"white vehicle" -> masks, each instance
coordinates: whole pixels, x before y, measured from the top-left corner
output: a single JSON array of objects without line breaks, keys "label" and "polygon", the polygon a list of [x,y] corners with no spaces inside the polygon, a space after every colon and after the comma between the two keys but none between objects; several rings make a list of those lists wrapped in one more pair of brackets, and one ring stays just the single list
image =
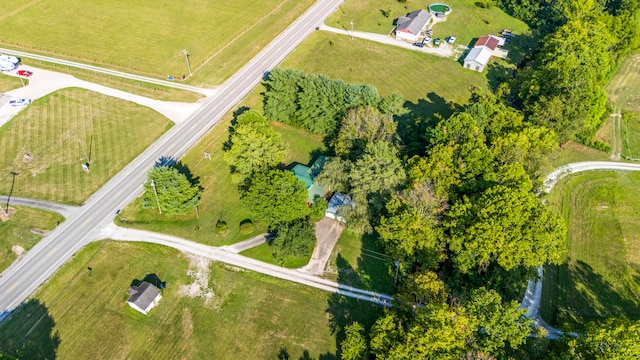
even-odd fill
[{"label": "white vehicle", "polygon": [[456,41],[457,37],[455,36],[451,36],[447,38],[447,42],[450,44],[452,44]]},{"label": "white vehicle", "polygon": [[30,99],[20,98],[22,99],[12,100],[9,102],[11,106],[26,106],[30,104],[31,103],[31,99]]},{"label": "white vehicle", "polygon": [[14,56],[12,56],[4,55],[0,54],[0,71],[10,71],[15,69],[20,63],[20,59]]}]

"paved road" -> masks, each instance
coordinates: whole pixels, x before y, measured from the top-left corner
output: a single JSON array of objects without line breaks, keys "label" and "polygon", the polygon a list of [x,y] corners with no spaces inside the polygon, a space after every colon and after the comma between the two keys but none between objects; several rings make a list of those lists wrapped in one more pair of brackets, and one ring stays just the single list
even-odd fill
[{"label": "paved road", "polygon": [[0,278],[0,310],[12,310],[28,297],[76,252],[93,239],[100,231],[112,222],[116,212],[137,197],[142,189],[142,184],[146,179],[146,174],[158,159],[165,157],[179,158],[205,135],[211,128],[261,81],[265,73],[278,64],[317,27],[321,25],[326,17],[337,9],[342,0],[319,0],[248,63],[219,88],[214,95],[206,99],[198,110],[186,120],[176,125],[128,165],[85,203],[82,212],[73,215],[32,248],[18,265],[3,272]]},{"label": "paved road", "polygon": [[[636,171],[640,171],[640,164],[599,161],[591,161],[589,162],[581,162],[568,164],[560,167],[553,171],[545,178],[544,185],[544,191],[548,194],[560,179],[571,174],[580,172],[598,170]],[[543,267],[538,267],[538,278],[534,280],[529,281],[525,295],[520,306],[527,309],[527,317],[534,320],[536,326],[545,328],[549,333],[548,338],[557,339],[562,336],[563,332],[550,326],[540,317],[539,312],[542,290],[542,283]]]},{"label": "paved road", "polygon": [[50,63],[62,65],[75,68],[88,70],[108,75],[155,84],[178,89],[201,93],[205,95],[210,95],[214,93],[216,89],[209,89],[192,86],[171,81],[157,79],[123,72],[104,68],[61,59],[20,51],[2,48],[0,48],[0,53],[10,55],[16,56],[20,58],[26,58],[44,61]]},{"label": "paved road", "polygon": [[[15,205],[24,206],[42,209],[58,213],[67,218],[68,218],[77,213],[80,209],[79,207],[61,204],[45,201],[26,198],[16,197],[11,196],[10,201],[10,205]],[[0,206],[6,207],[8,196],[0,196]]]},{"label": "paved road", "polygon": [[220,248],[234,253],[239,253],[252,248],[263,244],[267,242],[268,233],[264,233],[253,237],[244,241],[239,242],[232,245],[226,246]]}]

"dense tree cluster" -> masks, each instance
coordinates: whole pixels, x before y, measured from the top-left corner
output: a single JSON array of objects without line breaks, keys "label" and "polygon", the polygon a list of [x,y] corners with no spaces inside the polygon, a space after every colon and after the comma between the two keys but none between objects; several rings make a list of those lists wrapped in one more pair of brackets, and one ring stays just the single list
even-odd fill
[{"label": "dense tree cluster", "polygon": [[333,80],[325,75],[305,74],[299,70],[274,68],[263,83],[266,89],[264,96],[264,109],[265,115],[268,119],[300,127],[318,134],[327,135],[334,134],[340,126],[339,121],[348,113],[349,109],[366,106],[377,108],[385,114],[399,114],[405,111],[402,106],[404,101],[401,95],[394,93],[385,98],[381,98],[376,88],[369,85],[360,85],[348,84],[341,80]]},{"label": "dense tree cluster", "polygon": [[202,189],[195,181],[191,181],[188,177],[175,166],[156,166],[151,169],[147,175],[148,179],[143,186],[144,192],[140,200],[141,205],[146,209],[159,207],[163,214],[170,215],[179,215],[184,214],[196,208],[200,203],[202,193]]}]

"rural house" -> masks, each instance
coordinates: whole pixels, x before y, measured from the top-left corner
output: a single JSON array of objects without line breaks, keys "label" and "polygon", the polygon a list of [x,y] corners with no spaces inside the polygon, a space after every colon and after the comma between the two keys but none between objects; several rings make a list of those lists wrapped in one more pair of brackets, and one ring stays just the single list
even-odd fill
[{"label": "rural house", "polygon": [[504,58],[508,55],[508,51],[504,50],[501,48],[505,43],[505,39],[494,35],[489,35],[487,36],[481,36],[476,42],[465,58],[464,61],[464,68],[482,72],[492,56],[496,56]]},{"label": "rural house", "polygon": [[406,16],[399,17],[396,24],[395,34],[397,39],[405,40],[413,42],[417,41],[419,36],[426,28],[431,18],[431,14],[421,9],[412,12]]},{"label": "rural house", "polygon": [[319,175],[323,168],[326,158],[323,156],[319,156],[317,160],[309,167],[301,164],[296,164],[292,170],[295,176],[304,183],[308,193],[308,202],[312,204],[316,198],[324,196],[326,191],[325,187],[314,181],[317,176]]},{"label": "rural house", "polygon": [[331,198],[324,216],[343,222],[347,222],[342,215],[345,208],[350,208],[354,207],[351,197],[345,194],[339,193],[336,192]]},{"label": "rural house", "polygon": [[146,315],[152,308],[156,306],[162,297],[159,289],[154,285],[148,282],[144,281],[137,285],[131,286],[127,293],[130,295],[127,302],[132,308]]}]

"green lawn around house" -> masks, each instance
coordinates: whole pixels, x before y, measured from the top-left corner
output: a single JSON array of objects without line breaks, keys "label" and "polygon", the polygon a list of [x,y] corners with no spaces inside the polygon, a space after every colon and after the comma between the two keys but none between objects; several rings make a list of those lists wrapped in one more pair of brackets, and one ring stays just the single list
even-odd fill
[{"label": "green lawn around house", "polygon": [[11,90],[19,88],[23,86],[23,81],[26,85],[29,81],[25,79],[22,79],[22,83],[20,78],[11,76],[4,75],[0,74],[0,93],[4,93]]},{"label": "green lawn around house", "polygon": [[383,253],[382,249],[376,242],[375,238],[371,235],[361,235],[346,229],[342,234],[335,247],[326,268],[326,273],[327,277],[338,282],[352,286],[385,293],[393,293],[394,289],[394,277],[393,260]]},{"label": "green lawn around house", "polygon": [[[384,0],[347,0],[341,6],[326,22],[329,26],[350,30],[352,20],[354,30],[384,34],[390,34],[394,29],[394,23],[400,16],[404,16],[415,10],[423,9],[427,12],[429,4],[443,3],[451,7],[452,11],[447,17],[446,21],[435,24],[433,28],[433,38],[439,37],[443,39],[449,36],[457,36],[456,44],[469,45],[471,41],[483,35],[497,34],[504,29],[511,29],[515,35],[527,34],[529,30],[525,23],[508,15],[497,6],[486,8],[479,7],[474,0],[455,0],[424,2],[413,0],[408,0],[403,4],[398,1]],[[389,11],[389,17],[383,16]]]},{"label": "green lawn around house", "polygon": [[28,2],[18,6],[8,4],[0,18],[0,44],[5,47],[88,63],[161,78],[172,75],[178,78],[189,74],[187,60],[183,50],[187,50],[190,65],[195,75],[189,82],[195,85],[213,85],[220,84],[262,49],[312,4],[314,0],[266,0],[257,2],[245,0],[198,0],[187,2],[160,1],[156,2],[115,0],[107,2],[99,2],[42,0]]},{"label": "green lawn around house", "polygon": [[325,74],[334,79],[341,79],[349,83],[374,85],[383,96],[398,90],[407,100],[406,107],[411,109],[417,117],[438,113],[449,115],[455,108],[454,104],[467,104],[471,95],[471,88],[476,88],[481,92],[486,92],[489,86],[486,74],[466,70],[457,62],[449,58],[442,58],[437,56],[356,38],[352,40],[347,36],[320,31],[316,31],[307,38],[280,66],[284,68],[295,68],[303,70],[307,73]]},{"label": "green lawn around house", "polygon": [[572,175],[558,183],[547,199],[549,206],[565,218],[569,230],[568,243],[568,259],[566,265],[545,267],[545,275],[543,283],[543,298],[541,304],[541,314],[546,321],[562,328],[579,330],[586,321],[623,316],[638,320],[640,316],[637,310],[640,303],[640,211],[640,173],[633,172],[592,171]]},{"label": "green lawn around house", "polygon": [[[95,359],[134,358],[141,359],[275,359],[286,353],[292,359],[337,359],[337,342],[344,336],[341,330],[345,324],[357,320],[369,326],[382,309],[369,303],[353,300],[308,287],[216,263],[212,264],[209,269],[198,273],[208,275],[208,286],[214,292],[211,301],[207,302],[201,297],[191,298],[180,288],[195,281],[187,275],[188,269],[196,270],[185,256],[172,249],[152,244],[101,241],[85,247],[35,294],[32,301],[25,305],[0,327],[0,351],[6,355],[15,355],[18,348],[22,358]],[[134,311],[125,303],[129,287],[134,279],[141,279],[148,274],[153,274],[166,283],[161,302],[146,316]]]},{"label": "green lawn around house", "polygon": [[[28,207],[10,205],[10,209],[15,209],[15,213],[6,221],[0,221],[0,273],[18,258],[18,254],[11,249],[15,246],[18,246],[27,251],[33,247],[42,237],[47,232],[54,229],[60,222],[64,221],[64,217],[56,213]],[[0,204],[4,210],[0,211],[6,211],[6,203]]]},{"label": "green lawn around house", "polygon": [[610,100],[618,111],[624,110],[630,112],[640,113],[640,52],[627,57],[622,63],[609,83],[606,88]]},{"label": "green lawn around house", "polygon": [[[228,132],[233,116],[233,111],[228,114],[194,147],[181,159],[199,181],[204,190],[201,204],[198,209],[198,217],[195,212],[180,216],[159,215],[154,209],[142,209],[138,201],[135,201],[122,211],[116,220],[120,225],[170,234],[206,244],[218,246],[231,244],[251,237],[266,231],[266,226],[255,223],[255,231],[246,235],[239,232],[240,222],[252,218],[252,213],[240,200],[237,184],[232,183],[229,166],[223,159],[223,145],[228,139]],[[288,148],[285,159],[286,164],[296,161],[307,165],[312,159],[312,155],[326,151],[321,138],[283,124],[271,123],[282,136]],[[262,106],[260,93],[265,89],[258,85],[238,107],[250,107],[260,111]],[[220,234],[216,232],[215,225],[219,220],[227,222],[228,232]],[[204,152],[208,152],[212,160],[204,159]]]},{"label": "green lawn around house", "polygon": [[265,262],[267,263],[294,269],[303,267],[308,264],[311,257],[311,253],[304,257],[293,257],[293,256],[286,258],[282,264],[277,261],[274,257],[271,248],[267,243],[260,245],[242,252],[241,255]]},{"label": "green lawn around house", "polygon": [[[83,202],[174,124],[155,111],[137,104],[81,89],[67,88],[37,100],[0,128],[0,194],[9,194],[13,190],[12,195],[77,205]],[[81,165],[89,160],[90,172],[84,172]],[[16,173],[14,184],[12,173]]]}]

